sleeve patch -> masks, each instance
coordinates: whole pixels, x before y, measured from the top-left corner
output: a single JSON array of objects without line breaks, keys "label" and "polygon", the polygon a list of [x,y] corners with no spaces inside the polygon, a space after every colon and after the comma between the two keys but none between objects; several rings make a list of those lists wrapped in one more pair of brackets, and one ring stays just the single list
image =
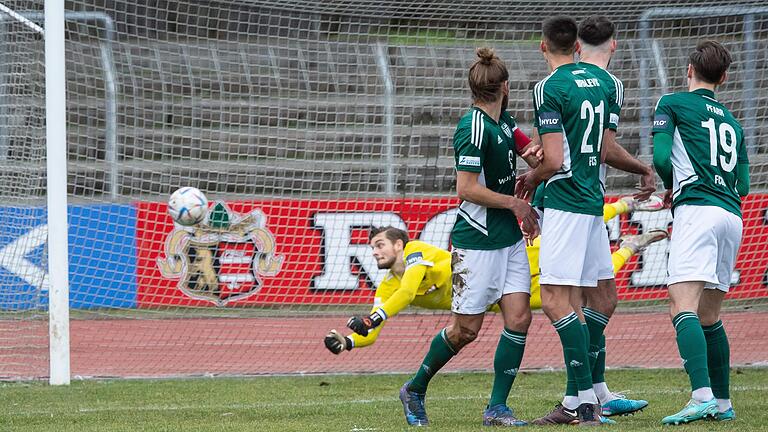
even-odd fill
[{"label": "sleeve patch", "polygon": [[619,115],[615,113],[611,113],[609,119],[609,123],[611,123],[617,125],[619,124]]},{"label": "sleeve patch", "polygon": [[406,267],[420,263],[423,259],[423,254],[420,252],[413,252],[407,256],[405,260],[406,262]]},{"label": "sleeve patch", "polygon": [[474,156],[466,156],[463,155],[459,156],[459,165],[462,166],[476,167],[480,167],[481,165],[480,157]]},{"label": "sleeve patch", "polygon": [[668,115],[664,114],[656,114],[654,120],[653,125],[654,129],[664,129],[668,127],[670,121],[670,117]]},{"label": "sleeve patch", "polygon": [[556,112],[543,112],[539,113],[538,120],[538,125],[541,127],[552,128],[561,127],[561,117],[560,113]]}]

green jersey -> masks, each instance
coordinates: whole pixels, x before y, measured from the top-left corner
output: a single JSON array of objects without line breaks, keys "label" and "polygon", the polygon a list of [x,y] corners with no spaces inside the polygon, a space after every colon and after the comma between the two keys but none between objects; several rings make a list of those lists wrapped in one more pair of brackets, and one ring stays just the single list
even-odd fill
[{"label": "green jersey", "polygon": [[[579,65],[599,79],[603,90],[607,98],[608,108],[607,128],[617,132],[619,122],[620,114],[623,103],[624,93],[624,89],[622,81],[606,70],[596,65],[585,62],[580,62]],[[607,168],[605,164],[601,164],[600,169],[600,180],[604,193],[606,189]]]},{"label": "green jersey", "polygon": [[563,164],[547,182],[544,191],[544,207],[581,214],[602,215],[604,192],[600,182],[600,156],[603,132],[607,125],[606,117],[608,108],[608,102],[599,79],[579,65],[571,63],[559,67],[544,79],[535,85],[533,92],[535,123],[540,136],[550,133],[563,133]]},{"label": "green jersey", "polygon": [[698,89],[691,92],[682,92],[662,96],[657,103],[652,133],[665,133],[672,136],[673,142],[671,159],[673,170],[673,211],[676,206],[683,204],[705,206],[718,206],[741,217],[741,200],[736,190],[736,165],[748,163],[742,127],[727,108],[716,100],[712,91],[705,89]]},{"label": "green jersey", "polygon": [[[455,164],[457,171],[465,171],[479,173],[478,182],[494,192],[509,195],[514,195],[516,176],[516,150],[514,131],[517,127],[514,120],[506,111],[502,112],[498,123],[479,108],[473,107],[460,120],[454,135]],[[513,245],[522,239],[522,234],[516,217],[511,210],[484,207],[464,200],[459,206],[457,218],[451,234],[451,241],[453,245],[461,248],[486,250],[499,249]]]}]

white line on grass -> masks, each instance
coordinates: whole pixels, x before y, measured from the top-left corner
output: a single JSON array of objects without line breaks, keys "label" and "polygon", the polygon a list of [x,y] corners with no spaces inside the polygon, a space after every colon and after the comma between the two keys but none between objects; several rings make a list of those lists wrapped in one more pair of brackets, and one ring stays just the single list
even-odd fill
[{"label": "white line on grass", "polygon": [[[162,405],[87,407],[78,408],[76,413],[125,412],[132,411],[139,412],[151,412],[203,410],[237,410],[260,409],[287,407],[310,407],[334,405],[344,405],[392,403],[398,399],[394,396],[392,397],[382,398],[324,401],[280,402],[268,403],[207,405]],[[440,396],[430,397],[430,401],[485,400],[489,396],[480,394],[474,395],[452,396]],[[12,412],[6,412],[4,415],[15,416],[53,415],[61,412],[52,410],[17,410]],[[649,389],[641,392],[643,396],[651,394],[656,395],[687,393],[687,390]],[[737,386],[730,389],[735,392],[748,391],[768,391],[768,386]],[[559,398],[562,393],[550,391],[539,394],[548,397]],[[509,397],[518,399],[522,397],[513,392]]]}]

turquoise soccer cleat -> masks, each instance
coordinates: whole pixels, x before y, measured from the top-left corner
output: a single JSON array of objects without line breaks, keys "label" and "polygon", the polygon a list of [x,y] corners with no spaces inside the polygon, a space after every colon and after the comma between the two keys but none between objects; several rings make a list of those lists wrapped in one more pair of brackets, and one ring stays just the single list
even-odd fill
[{"label": "turquoise soccer cleat", "polygon": [[709,417],[714,418],[718,413],[718,406],[715,398],[705,402],[699,402],[692,398],[685,407],[680,412],[663,418],[662,420],[662,424],[671,425],[676,425],[688,423],[698,420],[701,420]]},{"label": "turquoise soccer cleat", "polygon": [[730,421],[735,420],[736,416],[735,417],[735,412],[732,407],[727,410],[723,412],[718,412],[713,418],[713,420],[718,421]]},{"label": "turquoise soccer cleat", "polygon": [[528,423],[515,417],[514,413],[507,405],[500,404],[486,409],[483,415],[483,424],[486,426],[526,426]]},{"label": "turquoise soccer cleat", "polygon": [[601,415],[600,414],[599,419],[601,424],[604,425],[613,425],[617,423],[617,422],[605,416]]},{"label": "turquoise soccer cleat", "polygon": [[426,394],[409,391],[408,387],[411,381],[409,380],[400,388],[400,399],[403,405],[404,412],[407,423],[412,426],[427,426],[429,423],[426,413],[425,406],[425,398]]},{"label": "turquoise soccer cleat", "polygon": [[630,415],[643,409],[648,406],[648,402],[644,400],[635,400],[626,398],[623,394],[613,393],[613,397],[617,398],[603,404],[602,405],[602,415],[607,417],[614,416]]}]

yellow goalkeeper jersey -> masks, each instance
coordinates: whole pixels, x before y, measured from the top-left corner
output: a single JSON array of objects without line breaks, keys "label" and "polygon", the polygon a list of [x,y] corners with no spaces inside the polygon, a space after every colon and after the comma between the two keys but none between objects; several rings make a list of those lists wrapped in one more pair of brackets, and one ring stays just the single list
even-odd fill
[{"label": "yellow goalkeeper jersey", "polygon": [[450,303],[452,286],[451,261],[451,254],[445,250],[421,241],[414,240],[407,243],[403,253],[405,265],[405,270],[401,278],[389,271],[376,290],[374,304],[374,310],[383,310],[387,317],[392,317],[404,309],[410,304],[421,307],[432,309],[450,309]]}]

